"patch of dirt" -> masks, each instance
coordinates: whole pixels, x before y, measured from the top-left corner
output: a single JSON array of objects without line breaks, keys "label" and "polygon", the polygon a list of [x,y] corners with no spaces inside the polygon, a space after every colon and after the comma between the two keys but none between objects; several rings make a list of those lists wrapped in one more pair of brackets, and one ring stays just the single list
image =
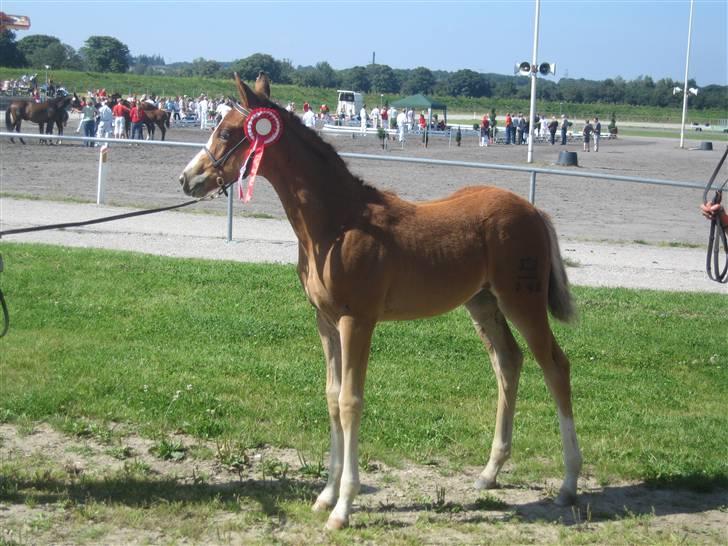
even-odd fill
[{"label": "patch of dirt", "polygon": [[[36,424],[31,431],[12,424],[0,425],[0,544],[94,543],[113,544],[174,543],[207,544],[265,542],[294,543],[331,541],[322,528],[326,515],[310,513],[307,508],[326,481],[315,464],[305,463],[295,450],[266,447],[244,450],[234,445],[205,442],[178,434],[167,440],[180,451],[169,450],[180,460],[160,459],[157,442],[117,428],[112,443],[62,434],[46,424]],[[550,500],[560,484],[555,479],[527,485],[507,485],[489,492],[478,492],[471,487],[481,469],[470,466],[451,473],[445,465],[406,464],[400,469],[374,461],[362,473],[362,491],[355,504],[349,541],[445,543],[522,542],[554,543],[572,534],[600,542],[646,536],[650,542],[662,540],[714,543],[728,543],[728,490],[703,493],[674,489],[657,489],[632,481],[601,486],[588,477],[581,481],[578,506],[560,509]],[[143,509],[138,519],[99,517],[99,506],[117,511]],[[185,520],[194,520],[196,510],[205,512],[205,528],[185,535]],[[507,465],[501,479],[509,483]],[[153,515],[162,506],[163,517]]]}]

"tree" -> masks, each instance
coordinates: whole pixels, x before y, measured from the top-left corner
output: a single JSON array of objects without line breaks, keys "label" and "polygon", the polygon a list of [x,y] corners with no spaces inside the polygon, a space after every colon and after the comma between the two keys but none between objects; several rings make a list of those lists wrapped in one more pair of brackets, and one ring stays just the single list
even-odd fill
[{"label": "tree", "polygon": [[495,96],[499,98],[511,98],[515,97],[517,90],[514,80],[514,78],[508,78],[508,79],[499,81],[496,85],[495,90]]},{"label": "tree", "polygon": [[322,87],[327,88],[337,87],[338,81],[337,75],[333,69],[328,62],[324,61],[316,64],[314,69],[318,72],[319,84],[318,86]]},{"label": "tree", "polygon": [[[61,43],[57,37],[39,34],[27,36],[17,42],[17,46],[18,48],[29,62],[34,58],[39,51],[42,51],[52,45],[60,45]],[[40,66],[37,64],[32,64],[32,66]]]},{"label": "tree", "polygon": [[288,84],[292,83],[292,77],[295,69],[290,59],[285,58],[279,61],[280,71],[278,83],[284,84]]},{"label": "tree", "polygon": [[564,102],[579,103],[583,102],[583,97],[582,90],[578,81],[574,79],[562,78],[558,83],[559,91]]},{"label": "tree", "polygon": [[197,58],[192,61],[191,71],[193,75],[204,77],[214,77],[220,72],[221,66],[219,62],[212,60],[207,60],[203,58]]},{"label": "tree", "polygon": [[7,67],[21,67],[25,65],[26,61],[25,57],[19,49],[15,40],[15,33],[9,30],[0,31],[0,65]]},{"label": "tree", "polygon": [[490,96],[490,89],[487,81],[482,75],[468,69],[464,69],[456,72],[451,76],[447,83],[447,88],[450,95],[456,96],[477,97]]},{"label": "tree", "polygon": [[339,79],[343,88],[355,91],[369,92],[371,88],[371,83],[370,83],[366,68],[362,66],[355,66],[355,67],[339,71]]},{"label": "tree", "polygon": [[233,61],[231,65],[231,70],[238,73],[243,80],[254,81],[262,70],[266,72],[271,80],[271,81],[276,82],[280,81],[281,71],[281,63],[268,54],[256,53],[251,56]]},{"label": "tree", "polygon": [[128,47],[117,39],[109,36],[91,36],[86,40],[85,44],[80,51],[85,60],[90,71],[101,72],[115,72],[119,73],[128,71],[131,61],[131,56]]},{"label": "tree", "polygon": [[72,46],[66,44],[62,44],[66,51],[66,59],[63,68],[70,70],[81,71],[86,70],[86,66],[84,60]]},{"label": "tree", "polygon": [[306,87],[337,87],[338,79],[334,70],[327,62],[319,62],[313,67],[309,66],[303,67],[299,67],[292,76],[293,83]]},{"label": "tree", "polygon": [[61,42],[58,38],[46,35],[31,35],[20,40],[17,44],[19,49],[23,54],[26,60],[27,65],[36,68],[41,68],[45,65],[49,65],[54,69],[66,69],[79,70],[83,68],[83,63],[73,47]]},{"label": "tree", "polygon": [[401,90],[403,94],[410,95],[418,93],[427,94],[431,94],[435,86],[436,81],[432,72],[427,67],[417,67],[409,73],[408,78],[404,82]]},{"label": "tree", "polygon": [[374,64],[372,65],[368,65],[367,69],[372,86],[371,90],[380,93],[394,93],[399,91],[400,85],[391,67],[387,65]]}]

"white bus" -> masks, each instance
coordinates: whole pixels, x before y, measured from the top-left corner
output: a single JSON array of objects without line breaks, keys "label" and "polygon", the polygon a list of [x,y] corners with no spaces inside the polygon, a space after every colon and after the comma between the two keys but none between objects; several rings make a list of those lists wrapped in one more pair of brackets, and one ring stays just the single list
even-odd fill
[{"label": "white bus", "polygon": [[338,102],[336,112],[338,116],[342,114],[348,118],[354,118],[358,116],[360,111],[363,106],[364,102],[362,94],[348,90],[337,90],[338,94]]}]

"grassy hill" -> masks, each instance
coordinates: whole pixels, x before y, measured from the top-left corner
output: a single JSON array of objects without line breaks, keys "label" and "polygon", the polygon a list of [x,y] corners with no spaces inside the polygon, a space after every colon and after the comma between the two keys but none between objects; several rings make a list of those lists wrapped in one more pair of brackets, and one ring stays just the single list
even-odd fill
[{"label": "grassy hill", "polygon": [[[203,93],[214,96],[237,95],[233,80],[166,76],[64,71],[53,71],[51,76],[57,84],[65,86],[68,90],[83,94],[92,89],[103,88],[110,92],[119,92],[123,94],[150,94],[162,96],[179,95],[197,96]],[[677,108],[604,104],[578,104],[538,101],[538,111],[548,115],[564,113],[575,119],[582,119],[596,115],[605,120],[609,120],[613,111],[618,120],[665,122],[679,123],[681,119],[681,110]],[[434,98],[446,103],[450,113],[475,114],[480,116],[494,107],[499,115],[508,112],[528,112],[528,100],[439,96]],[[325,103],[334,107],[337,100],[336,89],[313,88],[274,84],[273,91],[275,100],[282,104],[293,101],[300,107],[306,101],[315,106]],[[694,110],[688,110],[688,122],[710,123],[715,124],[728,116],[726,112],[718,110]],[[364,98],[369,107],[382,102],[399,99],[402,95],[370,93]],[[16,79],[28,70],[22,69],[0,68],[0,80]],[[45,75],[39,74],[41,80]]]}]

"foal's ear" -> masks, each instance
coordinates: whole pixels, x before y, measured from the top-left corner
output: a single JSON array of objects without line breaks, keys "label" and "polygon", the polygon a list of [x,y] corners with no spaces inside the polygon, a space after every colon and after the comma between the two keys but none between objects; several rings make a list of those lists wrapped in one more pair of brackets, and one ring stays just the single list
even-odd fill
[{"label": "foal's ear", "polygon": [[236,71],[234,75],[242,105],[246,108],[254,108],[257,102],[255,94],[240,78],[238,73]]},{"label": "foal's ear", "polygon": [[261,71],[258,76],[256,80],[255,88],[256,94],[266,99],[270,99],[270,80],[268,76],[265,72]]}]

